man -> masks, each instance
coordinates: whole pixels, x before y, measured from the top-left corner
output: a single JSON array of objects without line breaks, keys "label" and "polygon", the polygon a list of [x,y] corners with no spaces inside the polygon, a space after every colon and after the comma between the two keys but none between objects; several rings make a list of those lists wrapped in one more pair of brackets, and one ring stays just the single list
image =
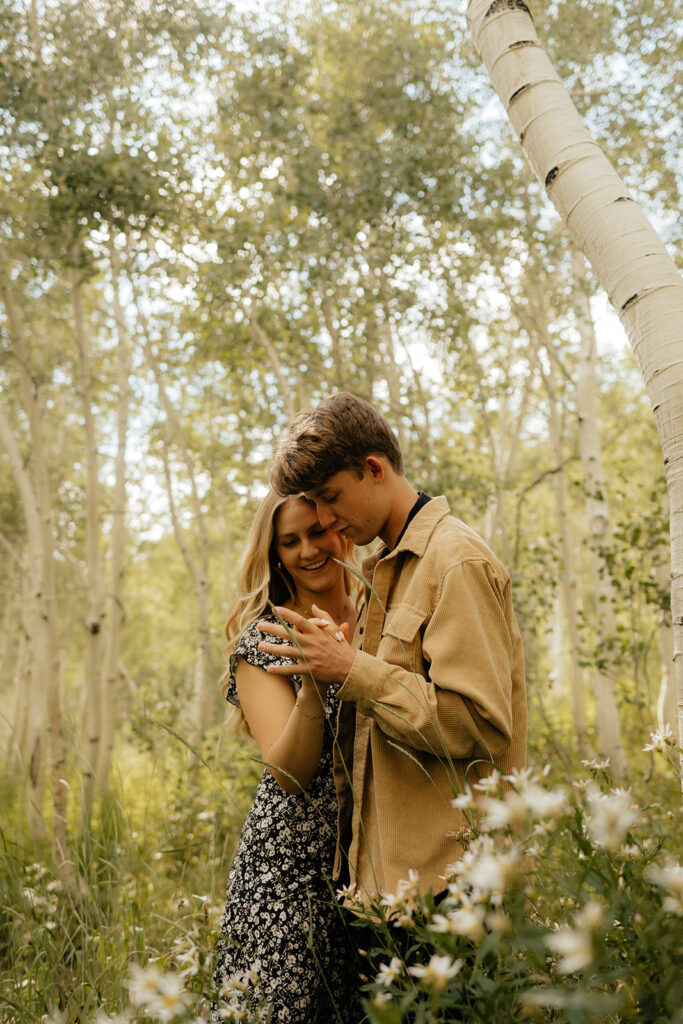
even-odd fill
[{"label": "man", "polygon": [[[526,754],[526,700],[522,644],[511,601],[509,574],[477,533],[450,514],[446,499],[418,494],[405,477],[401,452],[388,423],[367,401],[341,392],[295,420],[277,455],[271,477],[274,488],[282,494],[304,493],[316,504],[319,520],[363,546],[379,537],[383,544],[361,565],[367,594],[352,645],[335,628],[321,628],[322,621],[279,610],[296,635],[298,666],[278,668],[284,675],[306,669],[321,683],[338,683],[341,703],[335,755],[335,779],[339,801],[339,827],[335,877],[342,868],[340,850],[348,850],[348,876],[363,898],[379,891],[396,893],[397,882],[417,870],[420,890],[444,891],[444,869],[462,853],[453,834],[465,823],[450,801],[464,786],[497,767],[504,773],[523,768]],[[285,627],[264,626],[263,632],[285,637]]]}]

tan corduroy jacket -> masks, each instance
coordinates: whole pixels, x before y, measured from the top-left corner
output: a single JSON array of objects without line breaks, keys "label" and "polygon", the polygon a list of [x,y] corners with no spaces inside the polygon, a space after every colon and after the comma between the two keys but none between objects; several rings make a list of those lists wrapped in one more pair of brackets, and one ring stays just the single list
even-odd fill
[{"label": "tan corduroy jacket", "polygon": [[339,802],[339,841],[334,874],[340,876],[342,850],[348,851],[350,882],[356,882],[361,893],[396,892],[398,880],[407,878],[409,869],[417,869],[421,892],[444,890],[443,870],[463,854],[453,834],[466,822],[450,803],[465,782],[490,773],[492,761],[505,772],[524,766],[526,757],[526,695],[522,643],[511,600],[509,573],[475,532],[451,515],[445,497],[433,499],[420,509],[396,547],[382,558],[384,547],[363,562],[363,576],[371,582],[353,642],[358,651],[351,670],[337,693],[341,700],[335,755],[335,781]]}]

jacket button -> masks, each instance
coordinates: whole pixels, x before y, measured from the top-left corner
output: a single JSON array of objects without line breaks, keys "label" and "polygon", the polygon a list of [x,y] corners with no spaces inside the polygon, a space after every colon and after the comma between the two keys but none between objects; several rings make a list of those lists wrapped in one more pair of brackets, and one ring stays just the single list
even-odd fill
[{"label": "jacket button", "polygon": [[359,634],[362,635],[364,631],[364,627],[362,626],[360,627],[359,628]]}]

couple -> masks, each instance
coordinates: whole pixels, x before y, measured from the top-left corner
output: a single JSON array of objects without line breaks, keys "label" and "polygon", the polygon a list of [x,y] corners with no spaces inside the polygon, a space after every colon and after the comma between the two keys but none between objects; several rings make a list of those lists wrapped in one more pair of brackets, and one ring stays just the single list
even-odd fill
[{"label": "couple", "polygon": [[[240,590],[225,628],[231,650],[226,696],[239,707],[268,767],[258,788],[229,877],[216,974],[219,987],[238,975],[272,1006],[272,1021],[296,1024],[358,1020],[358,971],[343,912],[332,901],[329,881],[354,883],[364,902],[380,891],[396,892],[397,882],[417,870],[421,891],[443,892],[445,867],[463,853],[452,835],[463,822],[450,802],[469,776],[524,767],[526,748],[526,703],[521,639],[511,602],[509,575],[479,536],[450,514],[446,500],[416,492],[405,477],[397,439],[384,418],[364,400],[341,392],[295,420],[275,460],[271,476],[273,489],[258,511],[240,573]],[[382,543],[362,565],[362,576],[369,584],[360,595],[352,565],[352,544],[366,545],[378,537]]]}]

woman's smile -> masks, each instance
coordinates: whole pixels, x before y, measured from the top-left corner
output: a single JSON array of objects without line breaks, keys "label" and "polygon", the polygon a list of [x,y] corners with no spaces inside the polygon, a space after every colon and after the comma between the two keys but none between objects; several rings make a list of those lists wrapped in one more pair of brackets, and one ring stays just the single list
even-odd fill
[{"label": "woman's smile", "polygon": [[313,563],[306,565],[302,565],[301,568],[305,571],[310,572],[314,572],[318,571],[327,565],[329,561],[329,556],[324,556],[324,557]]}]

